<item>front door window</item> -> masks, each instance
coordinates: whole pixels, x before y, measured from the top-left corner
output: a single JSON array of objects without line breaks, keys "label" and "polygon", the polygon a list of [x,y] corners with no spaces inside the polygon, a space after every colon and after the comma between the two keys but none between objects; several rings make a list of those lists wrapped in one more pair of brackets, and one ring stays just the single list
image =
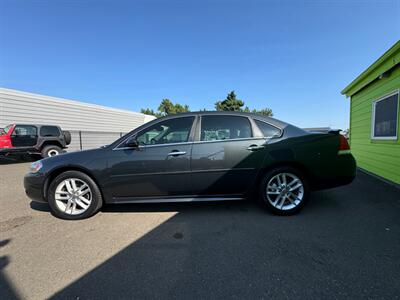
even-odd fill
[{"label": "front door window", "polygon": [[194,119],[194,117],[182,117],[180,118],[175,118],[166,120],[155,124],[144,130],[138,134],[137,139],[140,145],[156,145],[178,143],[183,143],[188,141],[190,132]]}]

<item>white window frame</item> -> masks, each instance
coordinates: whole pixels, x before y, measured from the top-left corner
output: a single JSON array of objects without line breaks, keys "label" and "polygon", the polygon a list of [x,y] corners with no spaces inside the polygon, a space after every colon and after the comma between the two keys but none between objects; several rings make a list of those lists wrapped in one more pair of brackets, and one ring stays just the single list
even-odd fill
[{"label": "white window frame", "polygon": [[[372,114],[371,133],[371,139],[376,140],[397,140],[398,138],[399,117],[399,94],[400,96],[399,90],[396,90],[392,92],[383,96],[378,99],[373,101],[372,104]],[[380,136],[376,137],[375,134],[375,114],[376,104],[381,101],[382,101],[394,95],[397,95],[397,106],[396,117],[397,122],[395,130],[396,128],[396,135],[394,136]]]}]

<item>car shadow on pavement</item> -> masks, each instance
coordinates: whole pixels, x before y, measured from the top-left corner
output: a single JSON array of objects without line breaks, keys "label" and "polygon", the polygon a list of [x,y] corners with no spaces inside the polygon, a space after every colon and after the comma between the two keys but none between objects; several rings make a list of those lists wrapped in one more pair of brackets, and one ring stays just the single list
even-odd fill
[{"label": "car shadow on pavement", "polygon": [[[16,293],[15,289],[12,284],[10,280],[9,280],[4,272],[4,270],[9,263],[10,263],[10,260],[8,256],[0,256],[0,298],[3,299],[17,299],[19,298]],[[10,241],[10,239],[6,239],[4,240],[0,240],[0,248],[1,248],[7,245]]]},{"label": "car shadow on pavement", "polygon": [[[211,201],[192,202],[176,203],[155,203],[109,204],[104,205],[101,210],[102,213],[128,213],[151,212],[151,213],[158,212],[187,212],[193,210],[201,210],[205,212],[213,210],[236,210],[245,212],[251,209],[258,209],[268,214],[269,214],[261,204],[255,199],[248,199],[250,200],[232,201],[217,201],[219,202]],[[331,197],[319,194],[317,195],[312,194],[310,201],[307,205],[307,209],[317,210],[322,209],[323,210],[335,205],[329,198]],[[30,203],[30,207],[34,210],[42,212],[50,212],[49,204],[32,201]]]},{"label": "car shadow on pavement", "polygon": [[[228,210],[245,212],[251,210],[258,210],[268,216],[269,215],[273,216],[259,202],[255,197],[246,200],[234,201],[206,201],[194,202],[172,203],[149,203],[115,204],[105,204],[101,209],[101,213],[136,213],[147,212],[151,213],[164,212],[190,213],[192,211],[201,211],[206,214],[213,211],[230,211]],[[307,213],[325,213],[331,209],[338,205],[334,195],[328,191],[312,192],[310,199],[305,208],[300,214]],[[31,201],[30,206],[33,210],[50,213],[50,208],[48,204],[39,202]]]},{"label": "car shadow on pavement", "polygon": [[32,201],[30,203],[30,207],[34,210],[42,212],[50,212],[50,208],[48,204],[46,203],[44,203]]},{"label": "car shadow on pavement", "polygon": [[244,211],[248,210],[250,206],[255,206],[255,203],[252,201],[240,200],[242,201],[204,201],[198,202],[166,203],[158,203],[116,204],[112,204],[106,205],[100,210],[104,213],[123,212],[135,212],[181,212],[195,210],[204,210],[202,211],[217,209],[222,209],[226,210],[233,209]]},{"label": "car shadow on pavement", "polygon": [[19,157],[13,156],[0,156],[0,165],[17,164],[22,163],[33,162],[38,160],[42,158],[41,157],[37,155],[24,155],[22,156],[17,156]]},{"label": "car shadow on pavement", "polygon": [[[205,201],[193,202],[171,203],[166,202],[164,203],[149,203],[115,204],[109,204],[104,206],[101,210],[102,213],[129,213],[152,212],[180,212],[178,213],[189,212],[192,210],[201,210],[206,213],[213,210],[233,210],[245,212],[249,210],[259,210],[267,215],[271,215],[257,199],[251,197],[251,199],[236,201]],[[311,210],[314,212],[327,209],[336,205],[329,193],[318,192],[312,194],[309,201],[306,206],[306,210]]]},{"label": "car shadow on pavement", "polygon": [[52,299],[129,298],[282,298],[384,298],[391,299],[400,294],[400,274],[395,263],[400,257],[400,231],[398,197],[399,191],[360,174],[353,184],[341,188],[314,193],[310,203],[301,213],[290,217],[280,217],[269,214],[252,202],[190,203],[168,204],[146,204],[107,206],[104,212],[152,212],[177,211],[177,214],[55,294]]}]

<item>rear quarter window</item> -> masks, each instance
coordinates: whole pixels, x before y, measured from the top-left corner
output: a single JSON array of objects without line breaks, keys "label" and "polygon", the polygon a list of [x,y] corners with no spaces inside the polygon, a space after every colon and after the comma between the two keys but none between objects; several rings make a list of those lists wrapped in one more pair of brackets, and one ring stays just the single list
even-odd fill
[{"label": "rear quarter window", "polygon": [[254,119],[255,122],[261,131],[264,137],[279,137],[281,134],[281,130],[278,128],[274,126],[259,120]]},{"label": "rear quarter window", "polygon": [[46,137],[56,137],[60,136],[60,132],[58,128],[59,127],[53,126],[42,126],[40,129],[40,135]]}]

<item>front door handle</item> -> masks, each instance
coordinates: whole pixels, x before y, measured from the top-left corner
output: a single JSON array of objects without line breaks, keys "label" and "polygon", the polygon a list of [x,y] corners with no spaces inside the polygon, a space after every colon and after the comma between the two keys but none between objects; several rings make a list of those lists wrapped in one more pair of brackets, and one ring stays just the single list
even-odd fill
[{"label": "front door handle", "polygon": [[261,145],[261,146],[255,144],[251,145],[246,149],[250,151],[255,151],[260,150],[264,148],[265,147]]},{"label": "front door handle", "polygon": [[168,152],[168,156],[174,156],[172,157],[183,155],[187,154],[186,153],[186,151],[173,151],[169,153]]}]

